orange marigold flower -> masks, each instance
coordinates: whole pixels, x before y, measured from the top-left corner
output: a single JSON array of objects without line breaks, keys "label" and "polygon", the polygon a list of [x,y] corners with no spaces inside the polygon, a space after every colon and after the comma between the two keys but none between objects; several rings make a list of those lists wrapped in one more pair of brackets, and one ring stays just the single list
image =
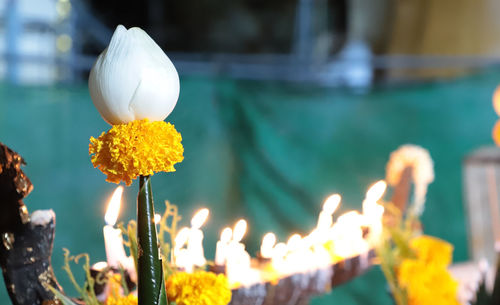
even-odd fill
[{"label": "orange marigold flower", "polygon": [[217,274],[210,272],[198,271],[191,274],[184,272],[178,272],[169,277],[166,283],[167,296],[169,301],[173,301],[178,305],[227,305],[231,300],[231,292],[227,278],[222,274]]},{"label": "orange marigold flower", "polygon": [[182,137],[172,124],[161,121],[151,121],[145,120],[138,120],[125,124],[114,125],[108,132],[102,134],[98,138],[90,137],[89,152],[94,167],[98,167],[103,173],[107,175],[107,181],[117,183],[124,182],[128,185],[140,175],[146,176],[150,176],[157,172],[170,172],[175,171],[174,165],[183,160],[183,147],[181,143]]}]

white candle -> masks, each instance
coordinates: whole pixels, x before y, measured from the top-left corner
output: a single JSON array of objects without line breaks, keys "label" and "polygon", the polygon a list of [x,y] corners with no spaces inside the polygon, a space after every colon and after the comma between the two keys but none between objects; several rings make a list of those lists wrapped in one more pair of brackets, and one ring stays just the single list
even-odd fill
[{"label": "white candle", "polygon": [[195,229],[190,231],[187,250],[189,251],[191,256],[193,260],[193,265],[198,266],[202,266],[206,264],[206,260],[204,256],[204,251],[202,243],[204,236],[202,231],[198,229]]},{"label": "white candle", "polygon": [[273,254],[273,249],[276,243],[276,237],[274,233],[270,232],[266,234],[265,234],[262,241],[260,249],[260,256],[267,259],[271,258]]},{"label": "white candle", "polygon": [[233,242],[240,243],[246,233],[247,227],[247,223],[244,219],[240,219],[235,225],[233,231]]},{"label": "white candle", "polygon": [[244,219],[240,219],[235,225],[233,229],[233,234],[231,242],[229,244],[230,253],[227,258],[228,260],[233,258],[233,256],[243,255],[241,254],[245,251],[245,247],[243,243],[240,242],[243,238],[246,232],[247,228],[247,223]]},{"label": "white candle", "polygon": [[333,219],[332,216],[335,211],[338,207],[340,203],[342,197],[338,194],[333,194],[328,197],[325,201],[323,205],[322,211],[320,212],[317,225],[317,229],[321,231],[327,229],[331,227],[333,223]]},{"label": "white candle", "polygon": [[237,283],[243,286],[250,286],[260,281],[261,279],[259,271],[251,268],[251,257],[245,250],[245,246],[241,242],[241,241],[245,234],[247,229],[247,224],[245,220],[241,219],[235,224],[233,231],[233,236],[228,248],[228,254],[226,258],[226,275],[231,286]]},{"label": "white candle", "polygon": [[371,186],[368,190],[362,205],[363,210],[363,214],[367,214],[367,210],[368,208],[369,210],[373,203],[377,203],[382,197],[384,194],[386,190],[387,186],[386,182],[384,180],[380,180]]},{"label": "white candle", "polygon": [[209,213],[208,209],[200,209],[193,217],[191,221],[191,228],[183,227],[178,233],[175,239],[174,254],[174,264],[180,268],[187,272],[191,272],[194,270],[194,266],[202,266],[206,264],[206,260],[204,256],[203,243],[203,233],[200,229],[208,217]]},{"label": "white candle", "polygon": [[238,248],[231,248],[229,256],[231,258],[227,260],[226,267],[226,275],[231,286],[233,287],[237,284],[244,287],[248,287],[253,285],[261,281],[261,276],[259,270],[251,268],[251,258],[249,254],[245,251],[239,251]]},{"label": "white candle", "polygon": [[377,203],[381,198],[385,192],[387,185],[385,181],[380,180],[369,188],[367,192],[365,200],[363,202],[363,214],[365,221],[368,226],[370,230],[368,237],[368,242],[372,245],[377,244],[379,240],[382,233],[382,223],[384,211],[384,207]]},{"label": "white candle", "polygon": [[123,187],[119,185],[114,192],[109,202],[105,216],[106,225],[104,226],[103,231],[106,252],[107,262],[110,267],[119,268],[120,266],[128,270],[130,264],[129,259],[125,252],[122,235],[122,231],[114,226],[117,220],[120,208],[121,197],[123,192]]},{"label": "white candle", "polygon": [[226,257],[226,275],[231,286],[238,284],[244,287],[250,286],[261,281],[261,275],[259,270],[252,268],[251,264],[252,260],[247,251],[245,251],[245,245],[241,241],[247,230],[247,223],[244,219],[240,219],[233,228],[233,237],[228,246],[228,253]]},{"label": "white candle", "polygon": [[105,225],[103,229],[103,233],[105,242],[106,255],[108,264],[111,267],[119,268],[121,266],[125,269],[124,262],[128,259],[124,249],[123,244],[122,233],[120,229],[116,229],[109,225]]},{"label": "white candle", "polygon": [[339,257],[344,258],[352,257],[361,253],[368,249],[368,245],[363,237],[363,232],[361,227],[364,223],[363,215],[360,214],[356,211],[350,211],[340,216],[337,221],[333,226],[330,232],[334,245],[334,254]]},{"label": "white candle", "polygon": [[204,236],[202,231],[200,229],[207,219],[209,214],[209,210],[205,208],[199,210],[193,217],[191,221],[191,228],[189,233],[189,237],[187,243],[187,248],[193,261],[193,265],[202,266],[206,264],[206,260],[204,256],[203,241]]},{"label": "white candle", "polygon": [[232,237],[232,232],[231,228],[227,227],[222,230],[220,237],[220,240],[217,242],[216,247],[215,264],[219,266],[221,266],[225,265],[229,249],[229,243]]},{"label": "white candle", "polygon": [[273,247],[272,256],[272,265],[275,270],[279,271],[283,269],[284,262],[284,258],[287,252],[287,247],[285,243],[281,242],[280,242]]},{"label": "white candle", "polygon": [[186,245],[189,238],[190,228],[184,227],[179,230],[174,240],[173,258],[174,262],[173,262],[175,266],[182,269],[187,272],[192,272],[193,268],[193,261],[188,250],[184,246]]},{"label": "white candle", "polygon": [[284,263],[284,267],[281,272],[288,275],[308,271],[312,269],[314,265],[313,254],[310,248],[306,244],[302,238],[299,234],[293,234],[288,240],[286,245],[287,247],[287,252]]}]

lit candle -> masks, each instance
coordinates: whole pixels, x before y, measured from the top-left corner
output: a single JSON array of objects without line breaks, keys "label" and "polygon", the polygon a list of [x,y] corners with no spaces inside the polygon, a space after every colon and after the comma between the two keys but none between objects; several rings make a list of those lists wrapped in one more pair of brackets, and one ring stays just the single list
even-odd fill
[{"label": "lit candle", "polygon": [[129,269],[130,265],[130,260],[126,254],[123,243],[122,232],[120,229],[114,227],[118,217],[123,190],[123,186],[118,186],[114,192],[109,202],[105,216],[105,220],[106,224],[103,229],[103,233],[104,237],[106,254],[108,266],[116,268],[120,268]]},{"label": "lit candle", "polygon": [[217,266],[221,266],[225,265],[228,253],[229,243],[231,240],[232,236],[232,232],[231,228],[227,227],[222,230],[220,237],[220,240],[217,242],[216,247],[215,263]]},{"label": "lit candle", "polygon": [[310,245],[310,246],[321,247],[329,240],[332,238],[329,234],[329,230],[333,224],[333,214],[337,209],[340,205],[341,197],[339,194],[331,194],[325,201],[323,205],[322,210],[319,215],[317,225],[315,229],[305,238]]},{"label": "lit candle", "polygon": [[206,260],[204,256],[203,241],[204,236],[202,231],[200,230],[201,226],[205,223],[207,219],[209,214],[209,209],[203,208],[198,211],[192,218],[191,223],[191,228],[189,233],[189,237],[187,243],[187,248],[191,258],[193,261],[193,265],[198,266],[202,266],[206,264]]},{"label": "lit candle", "polygon": [[302,238],[299,234],[294,234],[290,236],[287,242],[287,245],[288,251],[292,252],[296,251],[300,249],[300,245]]},{"label": "lit candle", "polygon": [[285,261],[284,268],[281,272],[288,275],[292,274],[305,272],[314,269],[316,263],[313,258],[313,253],[311,249],[304,240],[299,234],[293,234],[288,240],[286,245],[288,251],[285,257]]},{"label": "lit candle", "polygon": [[372,205],[372,203],[377,203],[377,201],[381,199],[384,194],[386,190],[387,186],[386,182],[384,180],[380,180],[372,185],[368,190],[366,194],[365,198],[363,202],[363,213],[366,214],[366,209],[369,209]]},{"label": "lit candle", "polygon": [[229,243],[228,254],[226,258],[226,275],[231,286],[237,283],[243,286],[250,286],[260,281],[261,279],[259,271],[251,268],[251,257],[245,250],[245,246],[241,242],[241,241],[245,234],[247,229],[247,222],[241,218],[235,225],[233,229],[233,234],[231,242]]},{"label": "lit candle", "polygon": [[183,227],[178,233],[175,239],[174,252],[174,265],[189,273],[193,271],[195,266],[202,266],[206,264],[206,260],[204,256],[203,243],[202,245],[203,237],[203,233],[200,229],[208,217],[209,213],[208,209],[200,209],[193,217],[191,221],[191,228]]},{"label": "lit candle", "polygon": [[332,226],[333,222],[332,216],[335,211],[338,207],[340,203],[342,197],[338,194],[333,194],[328,197],[325,201],[323,205],[322,211],[320,212],[317,225],[317,229],[321,231],[329,228]]},{"label": "lit candle", "polygon": [[382,223],[384,211],[384,207],[378,203],[384,194],[387,187],[386,181],[380,180],[369,188],[367,192],[365,200],[363,202],[363,215],[368,226],[370,230],[368,237],[368,242],[372,245],[377,244],[382,233]]},{"label": "lit candle", "polygon": [[233,235],[232,242],[238,244],[239,246],[244,248],[244,244],[240,243],[246,233],[247,227],[247,223],[244,219],[240,219],[235,225],[233,231]]},{"label": "lit candle", "polygon": [[234,247],[229,249],[229,254],[226,261],[226,275],[231,286],[237,283],[244,286],[251,285],[251,283],[255,283],[254,279],[250,279],[251,272],[251,258],[249,254],[245,250],[239,251],[239,249]]},{"label": "lit candle", "polygon": [[263,258],[268,259],[272,258],[273,252],[274,247],[276,243],[276,237],[274,233],[270,232],[266,234],[265,234],[262,241],[260,249],[260,256]]},{"label": "lit candle", "polygon": [[230,255],[228,255],[227,260],[231,259],[234,256],[242,255],[243,252],[246,252],[244,244],[240,242],[243,238],[246,232],[247,228],[247,223],[244,219],[240,219],[235,225],[233,229],[232,239],[229,244],[229,247]]},{"label": "lit candle", "polygon": [[333,226],[330,233],[334,244],[334,252],[335,256],[343,258],[349,258],[364,252],[368,250],[368,245],[363,236],[362,226],[364,223],[364,217],[356,211],[350,211],[340,216],[337,221]]},{"label": "lit candle", "polygon": [[174,240],[174,246],[173,253],[174,265],[179,268],[187,272],[192,272],[193,268],[193,261],[188,250],[184,247],[187,243],[189,238],[190,228],[184,227],[179,230]]},{"label": "lit candle", "polygon": [[281,242],[280,242],[273,247],[272,256],[271,261],[272,259],[272,265],[275,270],[280,271],[284,269],[283,264],[284,266],[284,259],[287,252],[287,247],[285,243]]}]

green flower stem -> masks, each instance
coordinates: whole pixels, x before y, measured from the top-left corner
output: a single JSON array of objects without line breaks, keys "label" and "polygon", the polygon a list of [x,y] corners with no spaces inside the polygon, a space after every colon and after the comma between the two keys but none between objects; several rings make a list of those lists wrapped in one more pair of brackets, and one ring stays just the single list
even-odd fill
[{"label": "green flower stem", "polygon": [[138,267],[138,305],[158,305],[162,280],[162,269],[161,262],[159,258],[159,253],[156,229],[154,221],[154,207],[150,180],[150,176],[141,176],[139,190],[137,206]]}]

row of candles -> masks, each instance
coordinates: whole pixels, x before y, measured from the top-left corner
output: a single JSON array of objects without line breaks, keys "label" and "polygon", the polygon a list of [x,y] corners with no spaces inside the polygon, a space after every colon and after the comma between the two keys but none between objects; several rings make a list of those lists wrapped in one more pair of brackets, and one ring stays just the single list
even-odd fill
[{"label": "row of candles", "polygon": [[[287,276],[292,274],[314,270],[329,266],[336,261],[356,256],[367,257],[368,251],[376,245],[382,233],[382,219],[384,212],[384,207],[379,202],[386,190],[386,183],[381,180],[370,187],[362,204],[362,213],[355,211],[349,211],[341,215],[334,222],[333,217],[341,202],[341,195],[333,194],[326,199],[319,215],[317,225],[308,235],[302,236],[298,234],[292,234],[286,242],[278,242],[275,234],[270,232],[264,235],[260,249],[259,259],[270,263],[272,272],[267,268],[263,268],[252,264],[252,259],[242,242],[247,230],[247,222],[243,219],[238,220],[233,228],[227,227],[223,229],[216,246],[215,265],[223,268],[232,286],[249,286],[256,283]],[[210,210],[203,208],[192,217],[190,227],[184,227],[179,230],[175,238],[173,248],[172,263],[179,268],[187,272],[192,272],[195,268],[204,266],[206,262],[203,247],[204,234],[201,228],[208,218]],[[123,246],[122,231],[114,226],[118,217],[123,187],[118,187],[112,196],[105,217],[106,225],[103,230],[107,260],[108,266],[117,268],[120,266],[126,269],[134,280],[136,274],[132,258],[127,256]],[[155,220],[159,221],[161,217],[157,216]]]}]

